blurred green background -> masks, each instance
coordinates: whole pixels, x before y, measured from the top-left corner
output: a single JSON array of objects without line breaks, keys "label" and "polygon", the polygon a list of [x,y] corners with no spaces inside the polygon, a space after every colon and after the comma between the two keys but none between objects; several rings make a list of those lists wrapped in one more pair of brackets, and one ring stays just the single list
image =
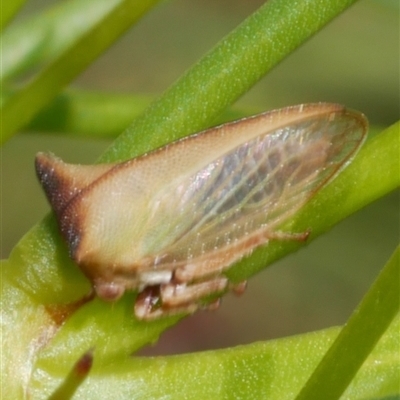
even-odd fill
[{"label": "blurred green background", "polygon": [[[345,220],[327,234],[307,246],[299,252],[284,259],[251,279],[246,293],[239,299],[228,295],[217,312],[201,312],[185,320],[165,333],[155,347],[143,350],[141,354],[165,354],[218,348],[301,333],[344,323],[393,251],[399,240],[399,193],[395,192]],[[397,0],[364,0],[356,4],[283,62],[238,102],[235,106],[253,113],[294,104],[321,101],[337,102],[366,113],[374,129],[390,125],[399,118],[399,6]],[[178,0],[163,3],[146,17],[74,82],[73,86],[90,90],[156,95],[164,90],[218,41],[264,2],[257,0]],[[3,146],[1,156],[1,255],[5,259],[13,247],[24,234],[50,210],[34,174],[33,161],[36,151],[51,151],[69,162],[93,163],[109,144],[110,140],[79,139],[56,134],[34,133],[17,135]],[[40,0],[30,0],[19,19],[57,2]]]}]

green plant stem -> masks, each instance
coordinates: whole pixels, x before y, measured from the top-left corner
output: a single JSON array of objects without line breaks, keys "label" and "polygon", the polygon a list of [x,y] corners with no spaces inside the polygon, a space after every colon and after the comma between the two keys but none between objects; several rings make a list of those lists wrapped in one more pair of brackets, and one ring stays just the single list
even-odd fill
[{"label": "green plant stem", "polygon": [[362,301],[325,355],[308,381],[295,400],[317,399],[334,400],[339,399],[354,377],[357,372],[399,311],[400,299],[400,247],[398,247]]},{"label": "green plant stem", "polygon": [[[132,398],[133,393],[142,400],[152,400],[169,398],[176,400],[196,400],[200,399],[215,400],[241,400],[245,399],[260,400],[271,399],[292,400],[299,391],[337,336],[341,328],[328,328],[320,331],[225,349],[162,357],[130,357],[122,356],[107,363],[97,364],[95,359],[94,366],[88,378],[76,393],[75,400],[91,398]],[[391,395],[398,393],[399,362],[392,356],[398,353],[399,343],[400,317],[397,317],[367,359],[341,400],[392,399]],[[57,384],[64,379],[62,371],[55,371],[50,365],[43,376],[48,379],[35,380],[31,388],[32,398],[47,398],[43,395],[52,391]],[[318,400],[325,398],[317,396]]]},{"label": "green plant stem", "polygon": [[82,71],[137,20],[157,2],[157,0],[120,0],[106,16],[87,33],[82,36],[76,44],[64,52],[22,89],[5,102],[2,109],[2,122],[1,143],[10,138],[12,134],[30,121],[35,114],[54,98],[59,91]]},{"label": "green plant stem", "polygon": [[253,86],[256,82],[294,50],[357,0],[305,0],[293,2],[292,0],[270,0],[242,23],[185,74],[138,118],[133,123],[112,145],[99,161],[106,162],[122,160],[132,158],[189,134],[205,128],[219,114]]}]

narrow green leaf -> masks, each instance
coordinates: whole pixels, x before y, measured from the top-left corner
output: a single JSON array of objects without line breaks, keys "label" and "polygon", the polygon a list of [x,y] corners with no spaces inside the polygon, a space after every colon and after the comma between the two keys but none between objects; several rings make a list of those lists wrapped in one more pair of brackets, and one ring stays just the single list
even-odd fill
[{"label": "narrow green leaf", "polygon": [[[117,5],[119,0],[70,0],[59,2],[40,13],[23,19],[9,27],[2,35],[2,67],[0,71],[0,79],[4,81],[34,66],[40,62],[45,62],[65,52],[67,48],[71,46],[83,35],[89,31]],[[6,4],[11,5],[17,2],[7,0]]]},{"label": "narrow green leaf", "polygon": [[[379,276],[334,342],[304,387],[295,400],[317,399],[334,400],[339,399],[386,330],[400,310],[400,247],[398,247],[393,255],[382,271]],[[399,357],[398,349],[392,356]]]},{"label": "narrow green leaf", "polygon": [[26,2],[26,0],[14,0],[10,1],[2,1],[1,3],[0,18],[0,30],[4,30],[2,29],[11,21],[14,16],[22,7]]},{"label": "narrow green leaf", "polygon": [[82,71],[132,25],[138,19],[159,0],[120,0],[102,20],[81,36],[77,42],[63,53],[20,91],[16,93],[6,101],[2,108],[2,130],[1,143],[10,138],[12,134],[30,121],[35,114],[54,98],[59,91]]},{"label": "narrow green leaf", "polygon": [[36,115],[34,119],[25,128],[27,131],[55,133],[61,132],[73,136],[96,137],[116,137],[136,118],[145,110],[152,100],[150,96],[142,95],[133,95],[97,92],[92,92],[72,90],[67,90],[57,96],[51,104]]}]

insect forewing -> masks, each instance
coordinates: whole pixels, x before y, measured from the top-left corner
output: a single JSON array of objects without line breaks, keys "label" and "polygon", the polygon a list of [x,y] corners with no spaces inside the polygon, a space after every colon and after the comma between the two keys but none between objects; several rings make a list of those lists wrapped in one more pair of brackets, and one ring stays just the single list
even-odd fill
[{"label": "insect forewing", "polygon": [[365,134],[364,121],[356,114],[342,111],[313,116],[270,131],[266,131],[253,139],[244,142],[211,162],[191,176],[176,182],[165,189],[172,202],[166,200],[164,204],[172,211],[165,225],[170,233],[175,230],[176,240],[164,249],[166,255],[165,262],[176,262],[193,259],[232,244],[262,227],[273,231],[278,225],[295,212],[325,183],[332,178],[351,157],[363,141]]},{"label": "insect forewing", "polygon": [[61,230],[69,243],[73,258],[91,273],[95,265],[110,277],[115,268],[124,269],[128,272],[150,268],[173,269],[178,265],[205,255],[213,258],[213,253],[242,240],[261,228],[272,231],[283,221],[297,210],[353,156],[365,138],[367,122],[362,114],[348,111],[341,106],[329,104],[314,104],[285,108],[221,126],[177,142],[142,157],[108,167],[104,174],[82,189],[70,200],[59,215]]}]

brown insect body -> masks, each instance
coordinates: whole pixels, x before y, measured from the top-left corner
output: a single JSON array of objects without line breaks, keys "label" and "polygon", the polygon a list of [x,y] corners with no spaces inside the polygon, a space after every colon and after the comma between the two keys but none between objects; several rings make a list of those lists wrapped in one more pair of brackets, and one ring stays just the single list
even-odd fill
[{"label": "brown insect body", "polygon": [[135,312],[138,318],[150,319],[179,312],[192,312],[199,307],[201,298],[209,294],[223,292],[228,286],[228,280],[222,273],[234,263],[271,239],[278,236],[277,227],[301,207],[315,192],[334,176],[353,156],[365,138],[367,123],[362,114],[349,111],[340,106],[322,103],[292,107],[266,113],[217,127],[175,142],[153,152],[122,163],[88,166],[66,164],[52,155],[39,153],[36,158],[36,171],[59,222],[60,230],[68,245],[72,257],[92,282],[97,294],[104,299],[115,300],[127,290],[138,290],[140,294],[136,302]]}]

